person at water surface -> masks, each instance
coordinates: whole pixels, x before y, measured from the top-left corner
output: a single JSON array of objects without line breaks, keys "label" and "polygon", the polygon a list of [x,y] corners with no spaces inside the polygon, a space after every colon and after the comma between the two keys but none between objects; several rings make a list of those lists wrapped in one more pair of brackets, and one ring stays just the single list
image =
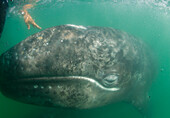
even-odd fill
[{"label": "person at water surface", "polygon": [[41,27],[35,23],[35,22],[32,18],[30,14],[28,13],[27,9],[29,9],[33,7],[33,5],[31,4],[27,4],[23,6],[23,10],[21,10],[22,15],[23,13],[25,23],[26,23],[28,30],[30,29],[30,24],[31,24],[35,27],[39,29],[41,29]]}]

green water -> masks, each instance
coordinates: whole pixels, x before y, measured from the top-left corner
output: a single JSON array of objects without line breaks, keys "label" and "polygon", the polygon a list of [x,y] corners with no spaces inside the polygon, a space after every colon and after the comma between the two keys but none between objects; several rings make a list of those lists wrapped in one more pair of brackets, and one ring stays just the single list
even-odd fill
[{"label": "green water", "polygon": [[[64,24],[72,24],[83,25],[112,27],[118,29],[123,30],[137,37],[146,42],[153,52],[157,61],[158,65],[158,73],[155,80],[152,85],[149,93],[151,97],[150,104],[151,102],[150,111],[152,115],[151,118],[170,118],[170,78],[170,12],[168,7],[168,3],[165,5],[147,5],[143,3],[139,4],[133,3],[113,2],[114,0],[109,2],[103,1],[92,2],[89,0],[87,1],[85,0],[81,2],[63,2],[65,1],[55,2],[58,4],[47,4],[37,5],[36,8],[29,10],[29,12],[35,20],[37,24],[41,26],[43,30],[44,29],[54,26]],[[7,98],[0,94],[0,118],[67,118],[123,118],[142,118],[141,114],[132,106],[126,103],[118,103],[95,109],[87,110],[79,110],[56,108],[58,109],[47,108],[24,104]],[[39,31],[41,31],[32,27],[28,30],[21,15],[13,12],[18,10],[12,10],[8,15],[2,36],[0,40],[0,54],[24,39],[29,36]],[[162,69],[164,71],[159,71]]]}]

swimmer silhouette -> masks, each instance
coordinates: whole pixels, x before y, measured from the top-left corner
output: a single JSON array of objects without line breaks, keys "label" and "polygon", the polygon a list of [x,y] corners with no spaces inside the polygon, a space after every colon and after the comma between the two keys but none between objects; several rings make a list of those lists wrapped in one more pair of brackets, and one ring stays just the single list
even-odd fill
[{"label": "swimmer silhouette", "polygon": [[28,30],[30,29],[30,24],[31,24],[35,27],[39,29],[41,29],[41,27],[35,23],[35,22],[30,15],[27,10],[28,9],[32,8],[34,6],[32,4],[28,4],[23,6],[23,10],[21,10],[22,13],[24,17],[24,20],[27,26]]}]

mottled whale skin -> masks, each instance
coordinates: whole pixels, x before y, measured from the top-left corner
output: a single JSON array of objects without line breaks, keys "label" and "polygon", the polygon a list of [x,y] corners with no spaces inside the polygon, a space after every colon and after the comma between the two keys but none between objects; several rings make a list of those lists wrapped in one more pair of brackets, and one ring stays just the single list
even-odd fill
[{"label": "mottled whale skin", "polygon": [[87,26],[89,27],[68,24],[49,28],[35,34],[27,38],[4,53],[0,57],[0,91],[6,96],[25,103],[53,107],[60,106],[74,108],[84,109],[97,107],[112,103],[123,101],[126,101],[131,103],[140,109],[142,109],[146,102],[147,98],[147,92],[152,82],[154,73],[153,62],[150,52],[143,42],[133,36],[121,31],[112,28]]}]

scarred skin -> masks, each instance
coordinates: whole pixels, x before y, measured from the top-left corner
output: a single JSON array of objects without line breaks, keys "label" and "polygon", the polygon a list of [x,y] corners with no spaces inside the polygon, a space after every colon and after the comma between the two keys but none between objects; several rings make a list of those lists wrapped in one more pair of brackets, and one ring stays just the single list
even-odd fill
[{"label": "scarred skin", "polygon": [[86,109],[103,106],[109,104],[119,102],[127,102],[132,104],[145,116],[148,112],[148,108],[147,104],[149,101],[148,90],[154,78],[155,72],[154,60],[152,59],[152,55],[150,51],[144,43],[133,36],[125,32],[111,28],[106,27],[84,26],[80,26],[72,24],[68,24],[66,25],[57,26],[46,29],[27,38],[4,53],[0,57],[0,91],[6,96],[18,101],[24,102],[25,103],[51,107],[56,107],[60,106],[70,108]]},{"label": "scarred skin", "polygon": [[41,29],[41,27],[35,23],[35,22],[32,18],[30,14],[28,13],[27,9],[29,9],[33,7],[33,5],[32,4],[28,4],[23,6],[23,10],[21,10],[22,13],[24,17],[24,20],[27,26],[28,30],[30,29],[30,24],[31,24],[35,27],[39,29]]}]

